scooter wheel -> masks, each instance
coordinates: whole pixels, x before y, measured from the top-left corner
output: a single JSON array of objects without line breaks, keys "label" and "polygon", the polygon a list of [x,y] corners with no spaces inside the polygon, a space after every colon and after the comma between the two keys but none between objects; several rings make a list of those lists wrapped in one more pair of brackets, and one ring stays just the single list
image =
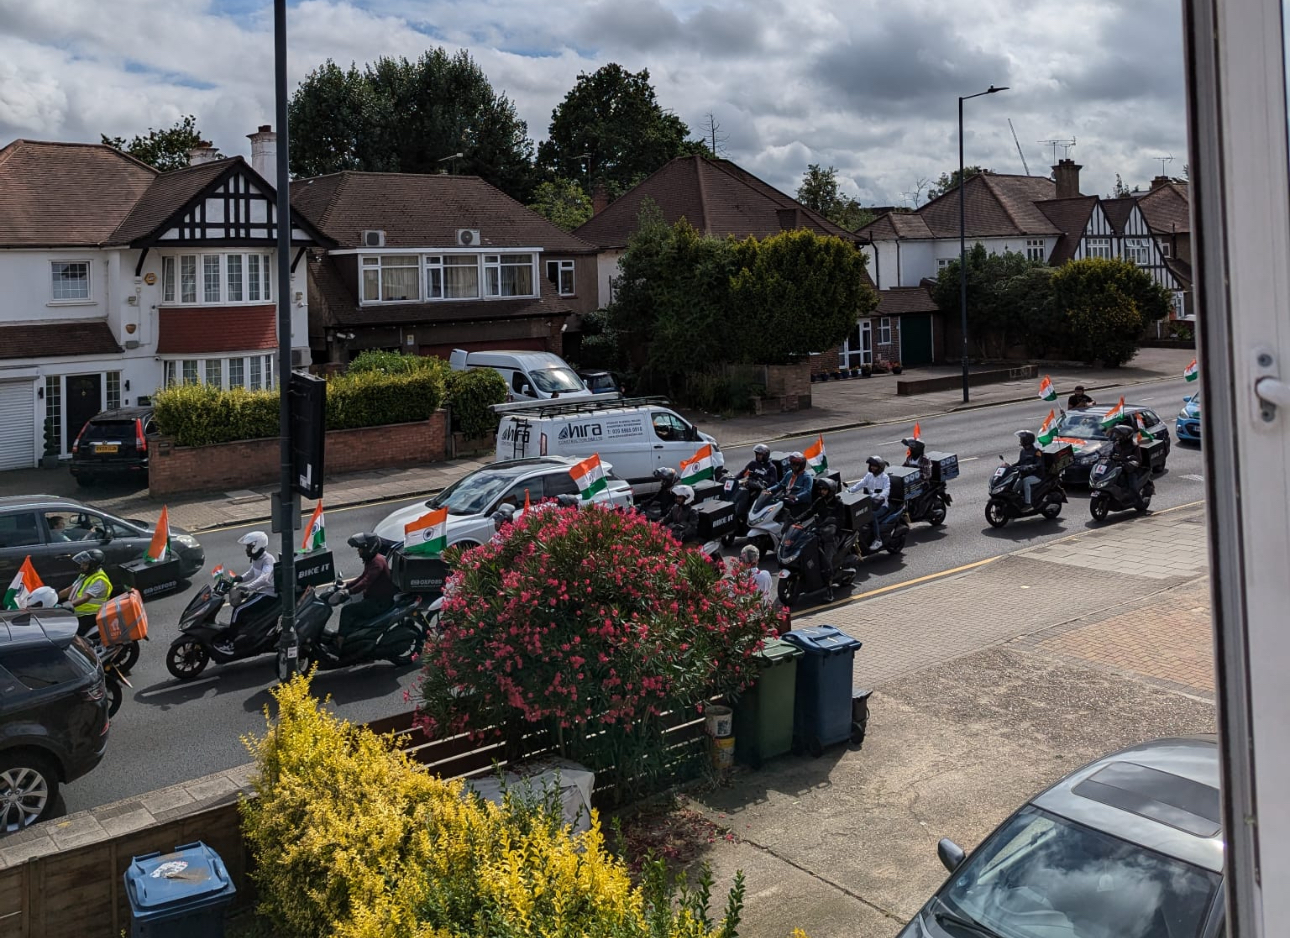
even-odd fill
[{"label": "scooter wheel", "polygon": [[167,670],[178,680],[190,680],[195,678],[204,670],[210,659],[209,654],[201,643],[191,638],[174,642],[168,651],[166,659]]},{"label": "scooter wheel", "polygon": [[800,582],[796,576],[785,578],[779,580],[777,592],[778,598],[781,604],[786,607],[790,607],[796,600],[800,593]]},{"label": "scooter wheel", "polygon": [[1048,501],[1040,510],[1041,515],[1048,520],[1054,520],[1060,516],[1062,509],[1062,503],[1059,501]]},{"label": "scooter wheel", "polygon": [[128,674],[138,662],[141,654],[141,648],[138,640],[129,642],[122,661],[118,665],[121,670]]},{"label": "scooter wheel", "polygon": [[734,533],[729,533],[721,537],[721,544],[727,548],[733,546],[736,537]]},{"label": "scooter wheel", "polygon": [[928,512],[927,520],[932,527],[938,527],[945,524],[947,516],[947,507],[943,500],[939,498],[934,498]]},{"label": "scooter wheel", "polygon": [[1135,506],[1135,511],[1139,514],[1144,514],[1150,509],[1151,495],[1146,495],[1141,498],[1139,505]]},{"label": "scooter wheel", "polygon": [[1107,518],[1109,511],[1109,506],[1106,499],[1102,498],[1093,498],[1089,504],[1090,514],[1093,520],[1100,522]]},{"label": "scooter wheel", "polygon": [[996,528],[1002,528],[1007,525],[1010,519],[1005,505],[1002,501],[992,498],[987,503],[985,510],[985,517],[990,526]]},{"label": "scooter wheel", "polygon": [[109,681],[107,687],[107,692],[109,705],[108,714],[109,717],[114,717],[122,705],[124,697],[124,690],[122,685],[114,681]]},{"label": "scooter wheel", "polygon": [[896,555],[902,553],[906,543],[907,531],[898,531],[892,533],[885,546],[889,554]]}]

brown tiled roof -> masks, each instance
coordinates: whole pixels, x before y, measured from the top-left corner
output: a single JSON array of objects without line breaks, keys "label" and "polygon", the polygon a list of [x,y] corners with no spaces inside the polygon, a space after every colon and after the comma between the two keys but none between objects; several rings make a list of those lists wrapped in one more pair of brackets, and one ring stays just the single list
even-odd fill
[{"label": "brown tiled roof", "polygon": [[479,229],[482,248],[540,247],[551,253],[586,254],[594,252],[593,246],[571,235],[478,177],[473,176],[348,172],[294,181],[291,185],[293,207],[344,248],[362,247],[363,230],[384,230],[386,247],[456,247],[458,229]]},{"label": "brown tiled roof", "polygon": [[136,202],[127,216],[113,233],[110,240],[113,244],[127,244],[151,234],[222,174],[243,161],[240,156],[225,160],[216,160],[159,174]]},{"label": "brown tiled roof", "polygon": [[[965,231],[968,238],[1032,236],[1052,236],[1060,233],[1035,203],[1052,199],[1056,190],[1054,181],[1041,177],[983,173],[969,178],[964,188],[965,216]],[[955,187],[911,213],[889,213],[857,232],[866,240],[917,239],[935,239],[959,236],[959,192]]]},{"label": "brown tiled roof", "polygon": [[574,234],[604,249],[625,247],[635,230],[643,202],[650,198],[659,208],[668,224],[674,224],[684,217],[700,234],[716,237],[768,237],[789,229],[808,228],[819,234],[854,240],[855,236],[731,162],[695,155],[673,159],[578,228]]},{"label": "brown tiled roof", "polygon": [[0,326],[0,359],[27,359],[58,355],[105,355],[118,354],[122,352],[105,320]]},{"label": "brown tiled roof", "polygon": [[878,291],[879,303],[876,309],[869,315],[888,316],[915,313],[938,312],[939,307],[932,298],[928,290],[921,286],[915,287],[899,287]]},{"label": "brown tiled roof", "polygon": [[1188,289],[1192,286],[1193,278],[1191,265],[1185,261],[1178,258],[1169,257],[1164,259],[1165,265],[1171,272],[1179,282],[1180,286],[1184,289]]},{"label": "brown tiled roof", "polygon": [[855,234],[864,240],[925,239],[932,239],[934,235],[920,214],[910,212],[890,212],[861,228]]},{"label": "brown tiled roof", "polygon": [[1157,234],[1190,233],[1189,188],[1187,184],[1171,182],[1156,188],[1138,198],[1138,204],[1148,224]]},{"label": "brown tiled roof", "polygon": [[0,150],[0,247],[50,247],[98,245],[106,242],[158,174],[154,169],[110,147],[100,145],[17,140]]},{"label": "brown tiled roof", "polygon": [[1130,217],[1137,200],[1131,196],[1111,199],[1100,199],[1099,203],[1103,212],[1116,235],[1123,237]]},{"label": "brown tiled roof", "polygon": [[159,309],[158,354],[196,354],[277,348],[276,321],[276,305],[268,305],[192,308],[172,307]]},{"label": "brown tiled roof", "polygon": [[1059,232],[1057,242],[1048,259],[1049,264],[1056,266],[1072,259],[1080,243],[1094,207],[1099,201],[1096,196],[1081,196],[1073,198],[1047,200],[1036,203],[1036,207],[1046,216]]}]

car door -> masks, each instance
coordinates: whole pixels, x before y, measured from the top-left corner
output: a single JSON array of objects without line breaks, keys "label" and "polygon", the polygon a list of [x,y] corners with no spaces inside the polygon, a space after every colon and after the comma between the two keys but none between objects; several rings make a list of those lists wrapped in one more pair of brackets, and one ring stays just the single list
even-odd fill
[{"label": "car door", "polygon": [[1170,437],[1168,426],[1158,415],[1149,410],[1143,410],[1144,427],[1148,433],[1158,440],[1168,441]]},{"label": "car door", "polygon": [[82,549],[97,548],[104,553],[109,576],[116,586],[121,564],[142,558],[151,541],[151,535],[120,520],[101,512],[78,506],[65,509],[70,516],[69,532],[74,539],[80,540]]},{"label": "car door", "polygon": [[693,438],[697,435],[689,424],[673,412],[666,410],[654,410],[651,414],[651,421],[654,437],[653,443],[655,457],[654,468],[663,467],[678,468],[682,460],[690,459],[701,445]]},{"label": "car door", "polygon": [[567,470],[554,470],[542,476],[542,481],[545,498],[555,498],[561,495],[580,495],[577,485]]},{"label": "car door", "polygon": [[71,578],[57,576],[50,565],[50,558],[46,557],[47,547],[43,530],[37,511],[30,509],[10,509],[0,513],[0,590],[7,589],[26,557],[30,555],[37,573],[46,584],[60,589],[71,583]]}]

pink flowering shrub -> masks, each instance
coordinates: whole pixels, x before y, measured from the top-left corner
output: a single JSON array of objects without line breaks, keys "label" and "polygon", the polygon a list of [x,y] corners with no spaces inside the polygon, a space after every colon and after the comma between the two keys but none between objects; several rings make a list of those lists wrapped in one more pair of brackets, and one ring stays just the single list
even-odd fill
[{"label": "pink flowering shrub", "polygon": [[541,724],[564,754],[598,771],[613,768],[621,777],[659,775],[671,769],[663,739],[663,715],[673,710],[693,717],[707,697],[746,687],[758,674],[752,655],[777,631],[777,613],[763,604],[751,579],[723,579],[698,551],[682,547],[670,534],[636,514],[591,507],[546,510],[525,514],[495,541],[449,558],[455,570],[441,613],[442,638],[426,647],[420,686],[422,719],[432,735],[502,726],[521,734]]}]

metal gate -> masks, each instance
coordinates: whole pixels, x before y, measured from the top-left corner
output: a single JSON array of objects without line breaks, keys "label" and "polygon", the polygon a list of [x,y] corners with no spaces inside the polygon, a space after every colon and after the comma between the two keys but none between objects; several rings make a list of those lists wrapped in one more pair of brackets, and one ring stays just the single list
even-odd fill
[{"label": "metal gate", "polygon": [[35,424],[32,380],[0,382],[0,470],[32,468],[36,465],[35,446]]}]

